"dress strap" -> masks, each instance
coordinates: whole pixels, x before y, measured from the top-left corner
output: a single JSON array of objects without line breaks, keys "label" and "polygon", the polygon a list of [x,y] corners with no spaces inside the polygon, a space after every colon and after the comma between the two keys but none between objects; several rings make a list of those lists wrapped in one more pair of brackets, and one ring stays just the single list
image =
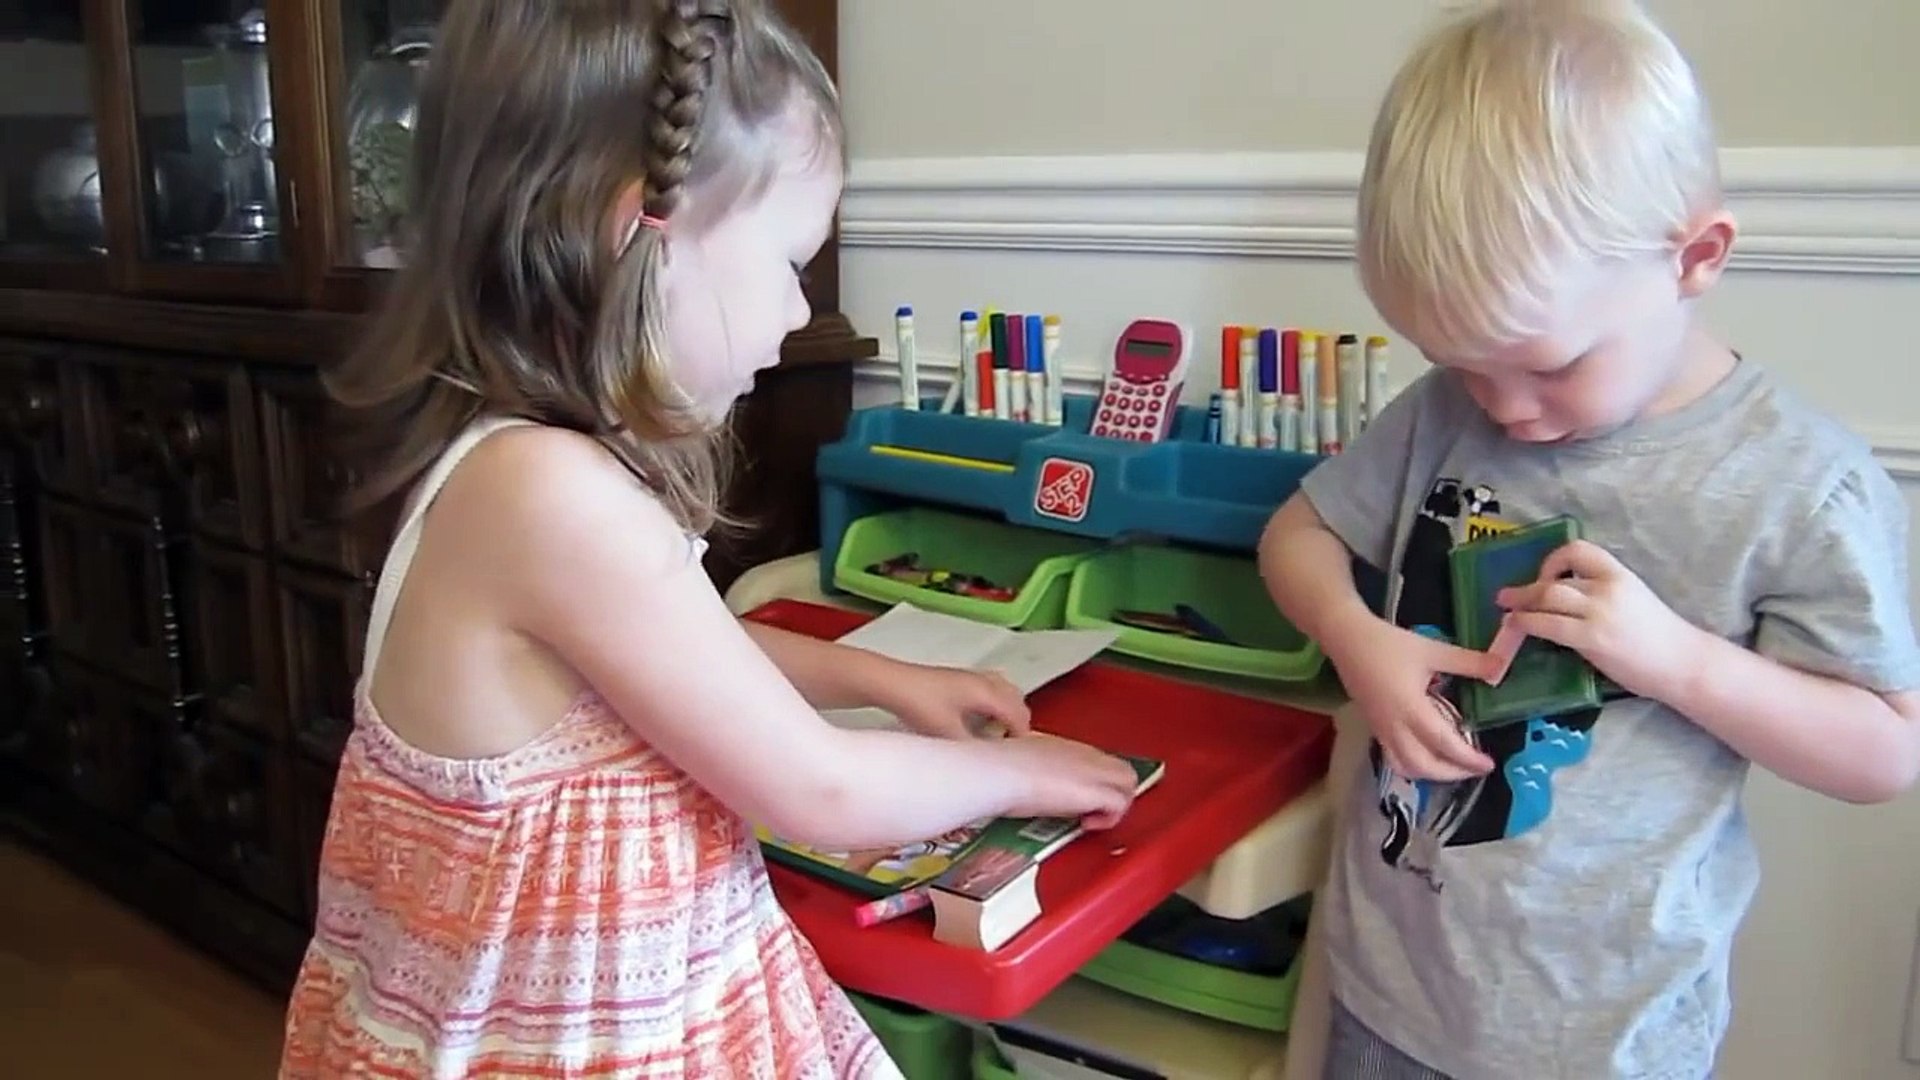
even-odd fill
[{"label": "dress strap", "polygon": [[457,435],[417,483],[414,494],[395,534],[377,582],[366,634],[361,677],[370,681],[399,592],[417,550],[422,522],[426,512],[463,458],[488,435],[507,427],[529,425],[535,422],[521,418],[496,416],[477,419]]}]

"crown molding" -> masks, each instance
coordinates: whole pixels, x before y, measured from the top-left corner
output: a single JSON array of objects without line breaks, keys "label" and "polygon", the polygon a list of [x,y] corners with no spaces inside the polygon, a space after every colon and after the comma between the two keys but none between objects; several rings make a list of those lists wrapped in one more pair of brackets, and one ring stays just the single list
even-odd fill
[{"label": "crown molding", "polygon": [[[1353,257],[1352,209],[1363,159],[1356,151],[858,159],[853,162],[842,212],[841,239],[845,247],[1245,256],[1337,260]],[[1729,199],[1743,226],[1732,264],[1738,270],[1843,274],[1920,274],[1920,146],[1735,148],[1723,151],[1722,168]]]}]

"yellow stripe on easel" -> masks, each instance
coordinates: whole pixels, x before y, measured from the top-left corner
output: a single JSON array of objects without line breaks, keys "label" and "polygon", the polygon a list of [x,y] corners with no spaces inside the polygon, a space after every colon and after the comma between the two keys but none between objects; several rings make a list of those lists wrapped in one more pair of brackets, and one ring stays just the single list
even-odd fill
[{"label": "yellow stripe on easel", "polygon": [[952,466],[971,468],[1000,473],[1014,473],[1014,465],[1002,462],[944,454],[905,447],[878,444],[869,447],[870,451],[877,454]]}]

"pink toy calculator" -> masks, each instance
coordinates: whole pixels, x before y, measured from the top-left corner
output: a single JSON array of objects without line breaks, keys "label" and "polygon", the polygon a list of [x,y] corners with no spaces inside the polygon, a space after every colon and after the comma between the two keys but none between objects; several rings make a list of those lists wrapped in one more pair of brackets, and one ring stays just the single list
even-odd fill
[{"label": "pink toy calculator", "polygon": [[1183,325],[1160,319],[1137,319],[1124,330],[1116,344],[1112,368],[1102,385],[1089,430],[1090,435],[1134,441],[1158,442],[1169,434],[1183,388],[1191,335]]}]

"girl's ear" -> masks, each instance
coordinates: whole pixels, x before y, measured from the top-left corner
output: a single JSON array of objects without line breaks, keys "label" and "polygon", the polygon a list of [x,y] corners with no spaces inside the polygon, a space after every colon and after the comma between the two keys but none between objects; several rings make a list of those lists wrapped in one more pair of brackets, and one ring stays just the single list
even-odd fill
[{"label": "girl's ear", "polygon": [[644,181],[636,180],[624,187],[616,198],[606,226],[608,247],[617,259],[630,247],[639,229],[644,210]]}]

